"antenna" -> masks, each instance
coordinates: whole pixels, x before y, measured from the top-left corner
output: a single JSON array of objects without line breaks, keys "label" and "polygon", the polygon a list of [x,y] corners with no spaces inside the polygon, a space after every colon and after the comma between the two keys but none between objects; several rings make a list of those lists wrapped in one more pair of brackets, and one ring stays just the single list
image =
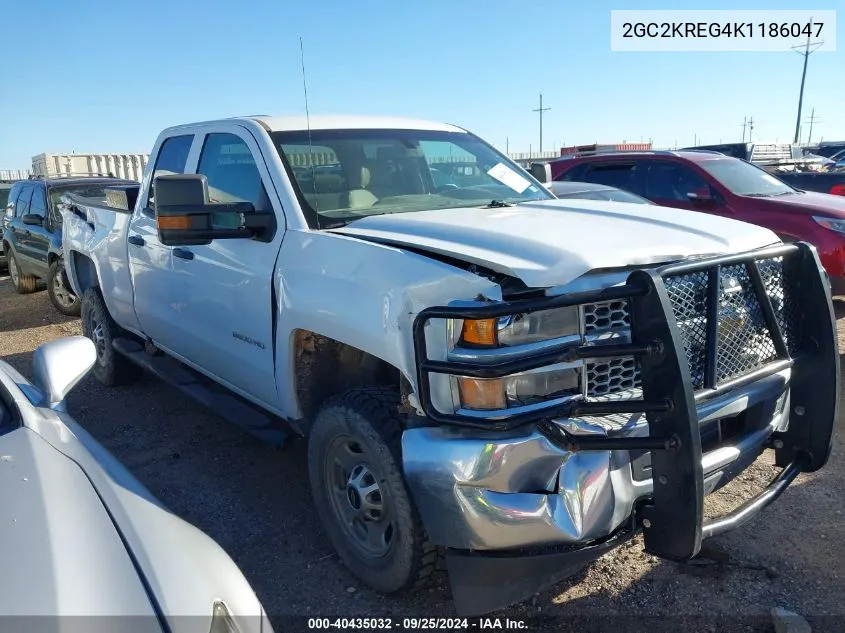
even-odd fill
[{"label": "antenna", "polygon": [[[300,35],[299,40],[300,45],[301,67],[306,117],[306,123],[308,136],[309,150],[309,163],[311,171],[312,181],[312,185],[314,189],[315,203],[319,207],[319,198],[317,194],[312,139],[310,124],[310,113],[309,109],[306,78],[304,56],[304,49],[302,37]],[[319,208],[315,209],[319,214]]]}]

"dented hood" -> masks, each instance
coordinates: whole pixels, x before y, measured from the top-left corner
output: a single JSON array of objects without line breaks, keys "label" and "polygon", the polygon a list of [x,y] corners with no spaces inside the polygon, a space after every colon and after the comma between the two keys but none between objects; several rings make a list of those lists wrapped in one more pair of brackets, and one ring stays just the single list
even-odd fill
[{"label": "dented hood", "polygon": [[547,287],[567,283],[592,270],[670,262],[691,256],[742,252],[779,242],[775,234],[765,228],[712,215],[652,205],[583,200],[550,200],[502,208],[461,208],[371,216],[355,221],[334,232],[384,243],[417,248],[453,257],[519,278],[529,287]]}]

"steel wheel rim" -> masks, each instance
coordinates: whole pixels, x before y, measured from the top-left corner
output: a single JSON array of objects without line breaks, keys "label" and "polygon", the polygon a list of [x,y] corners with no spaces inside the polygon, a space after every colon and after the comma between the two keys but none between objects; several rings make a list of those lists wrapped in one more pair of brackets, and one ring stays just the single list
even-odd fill
[{"label": "steel wheel rim", "polygon": [[63,281],[63,272],[59,269],[54,277],[52,285],[53,289],[53,295],[62,306],[69,307],[75,303],[76,297],[66,286]]},{"label": "steel wheel rim", "polygon": [[95,346],[97,362],[101,365],[104,365],[104,359],[106,348],[106,341],[105,332],[103,326],[92,313],[88,316],[89,333],[89,337],[93,342]]},{"label": "steel wheel rim", "polygon": [[9,270],[12,281],[15,286],[17,286],[19,282],[19,273],[17,267],[15,258],[10,256],[9,261]]},{"label": "steel wheel rim", "polygon": [[397,536],[390,499],[378,476],[368,463],[367,454],[360,443],[347,436],[334,438],[327,449],[324,464],[324,482],[335,521],[339,525],[347,539],[361,554],[371,558],[382,558],[392,551]]}]

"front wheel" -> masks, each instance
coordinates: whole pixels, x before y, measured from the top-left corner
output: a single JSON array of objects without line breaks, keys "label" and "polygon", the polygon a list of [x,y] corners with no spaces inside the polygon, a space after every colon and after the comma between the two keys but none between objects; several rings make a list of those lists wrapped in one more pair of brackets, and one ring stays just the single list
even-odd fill
[{"label": "front wheel", "polygon": [[330,400],[318,412],[308,439],[308,465],[313,497],[319,515],[333,545],[346,566],[373,589],[385,594],[421,588],[430,578],[437,561],[437,551],[429,541],[404,481],[400,466],[402,425],[398,414],[399,396],[394,390],[383,388],[357,388]]},{"label": "front wheel", "polygon": [[56,260],[50,265],[47,283],[48,294],[52,304],[59,312],[67,316],[79,316],[81,311],[81,300],[73,293],[68,282],[63,262],[60,260]]}]

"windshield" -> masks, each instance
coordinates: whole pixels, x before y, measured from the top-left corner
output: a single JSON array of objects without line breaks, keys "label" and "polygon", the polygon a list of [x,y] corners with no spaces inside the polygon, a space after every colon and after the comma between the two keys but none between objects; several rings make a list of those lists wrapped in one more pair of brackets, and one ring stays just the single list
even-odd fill
[{"label": "windshield", "polygon": [[698,164],[710,174],[721,184],[733,193],[740,196],[767,197],[793,193],[797,191],[769,173],[747,162],[736,159],[719,159],[702,161]]},{"label": "windshield", "polygon": [[318,227],[338,226],[365,216],[426,210],[490,205],[492,201],[511,203],[535,200],[553,199],[552,195],[530,175],[478,138],[468,133],[421,130],[314,130],[310,134],[306,131],[278,132],[271,135],[295,185],[300,202]]}]

